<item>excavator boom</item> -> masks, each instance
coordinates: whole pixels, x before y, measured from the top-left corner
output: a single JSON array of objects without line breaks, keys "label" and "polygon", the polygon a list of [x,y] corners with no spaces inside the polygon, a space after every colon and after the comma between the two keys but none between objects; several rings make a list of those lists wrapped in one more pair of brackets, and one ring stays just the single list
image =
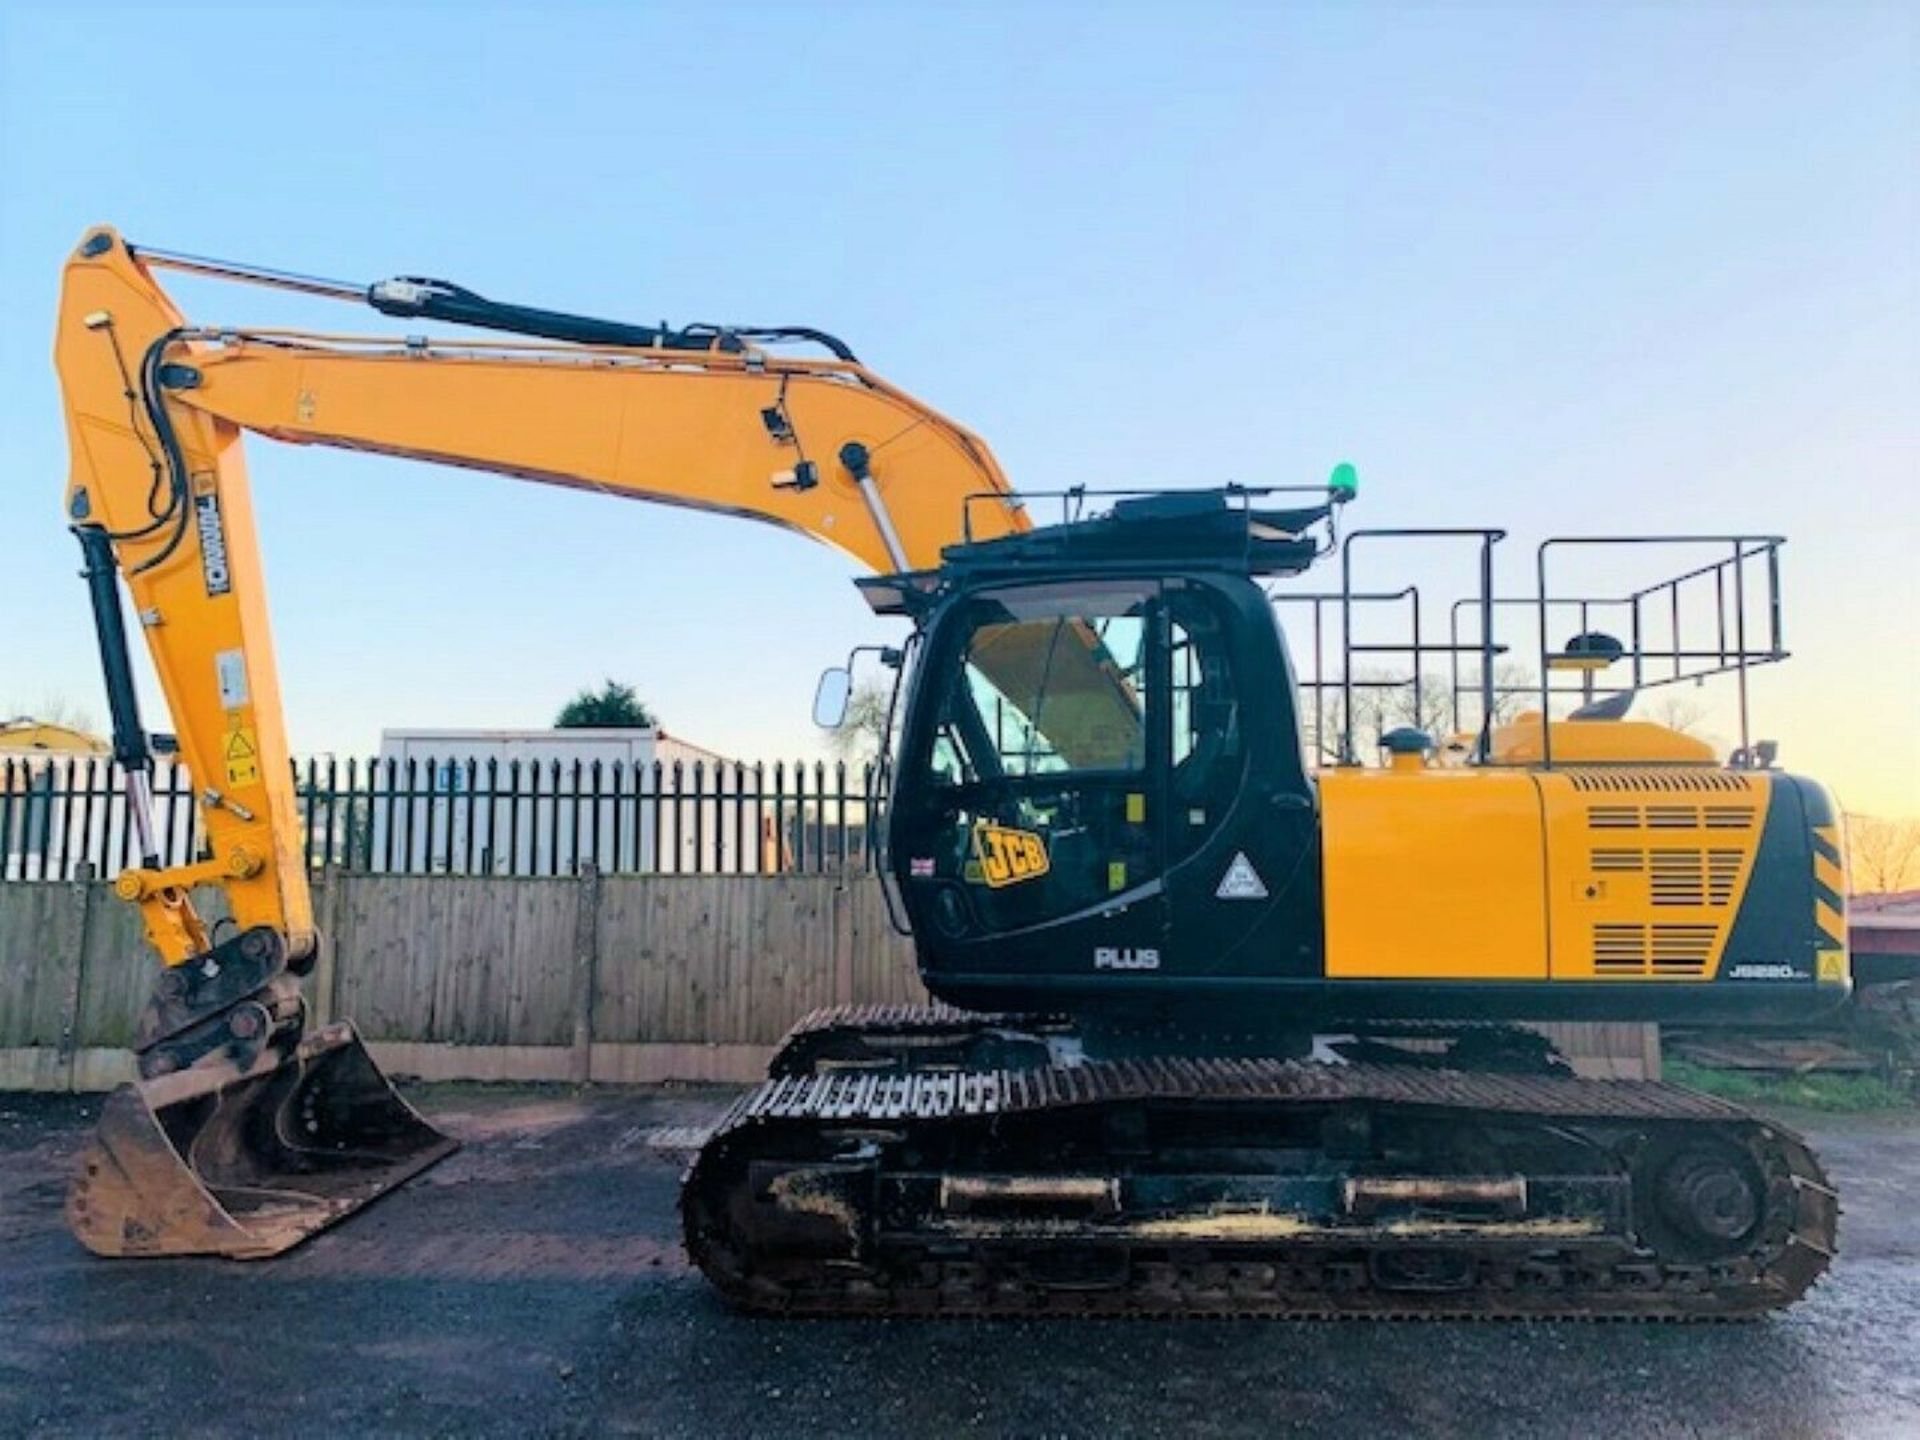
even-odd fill
[{"label": "excavator boom", "polygon": [[[872,374],[835,338],[807,328],[646,327],[491,301],[448,282],[409,277],[362,286],[136,247],[105,228],[88,234],[66,265],[55,345],[72,457],[65,510],[82,547],[141,863],[117,877],[117,892],[141,908],[146,936],[165,964],[135,1043],[141,1082],[111,1104],[68,1213],[85,1242],[107,1253],[276,1253],[452,1148],[395,1095],[348,1026],[308,1033],[299,980],[319,956],[243,447],[244,434],[419,459],[767,521],[818,538],[878,571],[931,567],[952,540],[1022,532],[1027,523],[990,451],[977,437]],[[512,338],[449,342],[194,325],[155,279],[167,268],[370,306],[381,313],[491,330]],[[201,813],[207,851],[191,864],[161,867],[148,818],[151,759],[135,696],[119,582],[150,651]],[[233,932],[215,931],[190,894],[209,885],[223,892]],[[826,358],[794,358],[765,348],[795,342],[825,349]]]}]

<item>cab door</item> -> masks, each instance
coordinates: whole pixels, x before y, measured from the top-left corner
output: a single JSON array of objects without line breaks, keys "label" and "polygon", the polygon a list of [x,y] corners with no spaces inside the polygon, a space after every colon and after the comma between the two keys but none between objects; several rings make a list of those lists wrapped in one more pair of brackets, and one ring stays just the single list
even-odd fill
[{"label": "cab door", "polygon": [[1168,927],[1164,896],[1167,619],[1159,581],[1114,579],[1004,587],[964,598],[936,622],[928,643],[924,675],[908,724],[892,831],[892,862],[914,920],[924,968],[1019,976],[1149,974],[1158,966]]},{"label": "cab door", "polygon": [[1165,886],[1171,939],[1164,966],[1169,978],[1206,982],[1314,977],[1322,954],[1318,806],[1302,765],[1294,678],[1267,596],[1244,580],[1198,576],[1166,583],[1164,597],[1168,652],[1166,681]]}]

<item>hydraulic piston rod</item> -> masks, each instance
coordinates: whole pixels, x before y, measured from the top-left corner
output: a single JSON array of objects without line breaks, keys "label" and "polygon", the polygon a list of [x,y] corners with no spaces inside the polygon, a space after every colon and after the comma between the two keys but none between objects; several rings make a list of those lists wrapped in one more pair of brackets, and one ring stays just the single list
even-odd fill
[{"label": "hydraulic piston rod", "polygon": [[86,560],[82,575],[87,582],[112,721],[114,756],[125,777],[128,808],[143,865],[156,868],[160,862],[151,819],[151,750],[141,718],[133,677],[111,543],[107,531],[98,525],[73,526]]}]

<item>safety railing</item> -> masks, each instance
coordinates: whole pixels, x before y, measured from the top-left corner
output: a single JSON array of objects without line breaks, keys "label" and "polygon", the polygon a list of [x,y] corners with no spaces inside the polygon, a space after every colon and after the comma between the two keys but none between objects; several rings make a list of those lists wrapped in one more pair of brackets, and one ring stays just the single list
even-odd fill
[{"label": "safety railing", "polygon": [[[1562,536],[1539,543],[1533,594],[1501,595],[1495,591],[1493,556],[1503,531],[1473,529],[1354,530],[1341,543],[1340,588],[1312,593],[1276,586],[1269,592],[1277,608],[1295,607],[1285,626],[1300,675],[1303,735],[1319,763],[1358,764],[1357,715],[1423,730],[1442,723],[1465,759],[1487,760],[1493,728],[1526,708],[1557,718],[1623,715],[1637,692],[1722,678],[1730,680],[1736,700],[1736,765],[1768,763],[1766,746],[1752,740],[1748,672],[1789,657],[1783,641],[1779,536],[1740,535]],[[1478,557],[1477,576],[1447,608],[1445,635],[1428,633],[1434,607],[1417,584],[1370,590],[1355,585],[1353,554],[1357,542],[1470,542]],[[1576,550],[1596,559],[1603,577],[1630,572],[1629,558],[1644,553],[1687,556],[1679,572],[1643,585],[1569,587],[1555,571]],[[1553,764],[1551,727],[1545,728],[1539,764]]]},{"label": "safety railing", "polygon": [[[296,761],[293,774],[305,856],[311,869],[334,865],[363,872],[412,874],[565,875],[589,865],[604,873],[706,874],[819,873],[867,867],[871,767],[838,763],[651,762],[347,759]],[[82,875],[109,876],[138,863],[120,770],[109,758],[47,754],[0,759],[0,880],[68,880]],[[154,831],[162,865],[185,864],[202,852],[203,837],[191,779],[182,766],[162,762],[154,778]]]}]

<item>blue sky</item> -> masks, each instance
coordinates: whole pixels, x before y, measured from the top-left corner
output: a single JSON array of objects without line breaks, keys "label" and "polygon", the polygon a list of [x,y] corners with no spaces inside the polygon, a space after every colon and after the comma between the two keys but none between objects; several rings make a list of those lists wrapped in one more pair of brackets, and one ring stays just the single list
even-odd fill
[{"label": "blue sky", "polygon": [[[1514,533],[1503,574],[1519,584],[1536,538],[1570,530],[1746,528],[1786,532],[1790,665],[1757,682],[1758,727],[1860,809],[1920,814],[1920,488],[1920,57],[1912,9],[1898,5],[1126,6],[78,6],[0,5],[0,593],[0,709],[65,698],[102,713],[72,542],[60,532],[64,445],[48,350],[59,263],[87,224],[110,221],[137,241],[356,279],[430,272],[501,298],[640,319],[813,323],[846,336],[878,371],[985,434],[1018,486],[1311,481],[1342,457],[1360,465],[1366,524],[1503,523]],[[571,690],[608,673],[631,681],[687,738],[746,757],[811,751],[808,703],[816,670],[875,631],[839,555],[775,530],[452,471],[259,442],[252,456],[295,750],[368,750],[383,725],[542,724]],[[367,330],[372,315],[181,279],[173,290],[197,320]]]}]

